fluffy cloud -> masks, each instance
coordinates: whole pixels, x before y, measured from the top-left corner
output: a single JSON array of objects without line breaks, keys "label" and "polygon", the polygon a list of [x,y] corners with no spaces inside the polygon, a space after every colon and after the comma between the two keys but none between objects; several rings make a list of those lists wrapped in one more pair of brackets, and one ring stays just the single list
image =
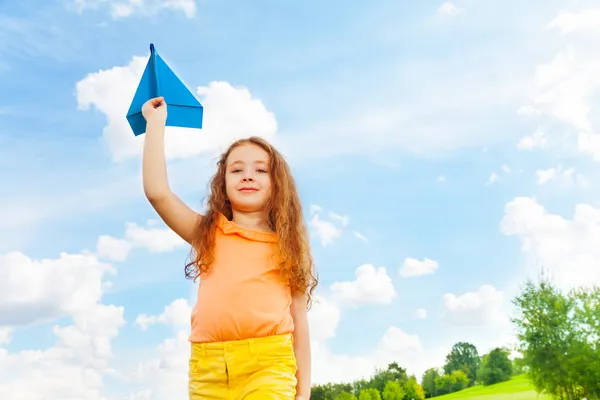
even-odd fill
[{"label": "fluffy cloud", "polygon": [[550,168],[543,170],[542,169],[536,170],[537,183],[540,185],[544,185],[550,182],[554,182],[565,185],[578,184],[583,186],[587,186],[589,184],[583,175],[575,172],[575,169],[572,167],[565,170],[560,164],[559,166]]},{"label": "fluffy cloud", "polygon": [[[411,372],[422,373],[426,368],[426,361],[422,359],[423,351],[422,344],[418,335],[408,333],[399,327],[392,326],[387,329],[374,347],[364,355],[352,356],[335,353],[327,346],[327,342],[335,338],[342,314],[341,305],[327,297],[317,296],[316,301],[309,313],[309,322],[311,331],[312,363],[312,374],[315,383],[338,382],[347,382],[355,379],[366,378],[372,375],[377,367],[385,367],[389,362],[396,361],[408,367]],[[335,291],[331,294],[335,298]]]},{"label": "fluffy cloud", "polygon": [[506,235],[518,237],[521,243],[521,249],[526,257],[526,263],[532,267],[533,279],[540,273],[537,266],[541,265],[556,284],[564,288],[569,288],[600,284],[600,270],[597,263],[600,258],[600,209],[586,204],[579,204],[575,207],[572,219],[566,219],[559,215],[550,213],[533,198],[519,197],[506,204],[504,217],[501,222],[501,230]]},{"label": "fluffy cloud", "polygon": [[363,305],[383,305],[390,304],[397,295],[391,279],[384,267],[375,268],[373,265],[367,264],[358,267],[355,272],[356,279],[352,281],[336,282],[331,285],[330,289],[333,294],[333,298],[341,304],[351,307],[357,307]]},{"label": "fluffy cloud", "polygon": [[427,317],[427,312],[425,309],[421,308],[420,308],[415,311],[415,317],[419,319],[426,319]]},{"label": "fluffy cloud", "polygon": [[196,5],[195,0],[71,0],[71,5],[80,13],[87,9],[95,10],[101,7],[109,7],[112,18],[119,19],[129,17],[136,13],[147,15],[155,14],[161,10],[166,9],[183,12],[189,18],[193,18],[196,14]]},{"label": "fluffy cloud", "polygon": [[115,261],[124,261],[128,255],[130,250],[137,247],[146,249],[151,253],[161,253],[173,251],[188,244],[169,228],[159,228],[153,227],[157,221],[148,221],[148,227],[141,227],[134,223],[126,223],[126,228],[124,238],[120,239],[107,235],[101,235],[98,239],[96,250],[99,257],[109,259]]},{"label": "fluffy cloud", "polygon": [[507,324],[508,320],[503,310],[504,302],[504,293],[496,289],[490,285],[483,285],[475,292],[468,292],[458,296],[454,294],[448,293],[443,296],[444,313],[443,318],[444,323],[449,326],[498,326]]},{"label": "fluffy cloud", "polygon": [[83,314],[99,302],[102,296],[102,280],[105,274],[112,274],[116,271],[108,264],[102,263],[95,257],[90,255],[62,253],[58,259],[48,259],[34,260],[19,252],[11,252],[0,256],[0,315],[0,326],[24,326],[48,321],[66,316]]},{"label": "fluffy cloud", "polygon": [[535,148],[546,148],[548,140],[547,136],[543,130],[538,129],[531,135],[523,137],[518,143],[517,148],[521,150],[531,150]]},{"label": "fluffy cloud", "polygon": [[[106,377],[125,379],[134,386],[141,374],[146,378],[153,378],[157,386],[151,397],[145,389],[133,394],[135,399],[170,399],[173,393],[185,399],[188,346],[186,332],[180,332],[176,339],[166,341],[159,346],[160,362],[141,363],[134,374],[127,369],[115,369],[112,345],[120,330],[125,324],[123,307],[103,303],[103,290],[106,286],[105,276],[117,273],[113,266],[99,260],[99,256],[123,260],[131,247],[142,247],[151,252],[163,252],[176,249],[181,243],[170,230],[153,227],[154,223],[149,223],[149,228],[141,228],[134,224],[126,224],[125,240],[104,236],[98,239],[98,255],[85,251],[80,254],[61,253],[56,259],[32,259],[17,251],[0,255],[0,398],[13,399],[61,399],[106,400]],[[55,340],[51,347],[11,352],[3,348],[22,327],[57,321],[50,328]],[[168,305],[162,314],[154,316],[139,315],[136,321],[143,329],[156,323],[187,324],[191,310],[187,301],[179,299]]]},{"label": "fluffy cloud", "polygon": [[11,341],[12,337],[12,328],[10,327],[0,327],[0,346],[8,344]]},{"label": "fluffy cloud", "polygon": [[129,397],[136,400],[182,400],[187,399],[187,387],[188,379],[190,347],[188,339],[190,333],[182,330],[177,333],[175,337],[163,340],[154,352],[157,356],[148,360],[140,362],[135,366],[134,373],[126,376],[134,388]]},{"label": "fluffy cloud", "polygon": [[426,365],[418,358],[423,356],[423,350],[419,335],[405,333],[400,327],[390,326],[383,334],[376,345],[366,355],[352,356],[333,353],[325,344],[318,342],[313,345],[313,379],[315,383],[340,382],[347,382],[358,379],[370,377],[374,373],[376,368],[382,368],[394,361],[408,367],[409,373],[414,373],[420,376],[425,369],[420,365]]},{"label": "fluffy cloud", "polygon": [[422,261],[420,261],[414,258],[407,257],[404,261],[399,271],[399,275],[403,277],[412,277],[432,274],[440,267],[437,261],[426,258]]},{"label": "fluffy cloud", "polygon": [[331,301],[328,298],[320,296],[315,296],[314,303],[309,313],[309,321],[311,336],[311,340],[319,341],[320,342],[334,337],[341,317],[341,310]]},{"label": "fluffy cloud", "polygon": [[[239,138],[255,135],[270,140],[276,135],[277,124],[274,114],[268,110],[260,100],[253,97],[247,88],[236,88],[225,82],[211,82],[208,86],[196,88],[205,111],[202,130],[173,127],[167,127],[165,134],[165,152],[168,159],[187,158],[203,153],[220,152],[233,141]],[[76,93],[79,110],[87,110],[94,107],[106,116],[107,124],[102,131],[103,139],[111,153],[115,162],[142,155],[144,136],[133,136],[125,116],[147,62],[147,57],[136,57],[127,65],[115,67],[89,74],[76,84]]]},{"label": "fluffy cloud", "polygon": [[450,1],[445,1],[437,10],[437,14],[442,17],[451,17],[459,15],[464,13],[466,11],[463,9],[458,7]]},{"label": "fluffy cloud", "polygon": [[548,28],[557,28],[565,34],[570,34],[579,32],[600,34],[600,8],[596,8],[594,9],[588,9],[578,12],[562,11],[548,24]]},{"label": "fluffy cloud", "polygon": [[11,330],[23,325],[31,325],[67,317],[72,321],[72,325],[55,325],[52,329],[56,343],[50,348],[25,350],[12,353],[0,347],[0,398],[14,399],[69,398],[96,400],[102,399],[101,392],[104,377],[112,356],[111,343],[124,323],[122,307],[102,304],[102,277],[109,272],[114,272],[111,266],[101,262],[92,255],[62,253],[58,259],[33,260],[21,253],[13,252],[0,256],[0,304],[0,344],[8,342]]},{"label": "fluffy cloud", "polygon": [[150,325],[159,323],[175,325],[181,325],[189,323],[192,309],[187,300],[183,299],[177,299],[165,307],[163,312],[159,315],[151,315],[141,314],[137,317],[135,322],[144,330],[147,330]]},{"label": "fluffy cloud", "polygon": [[[321,206],[311,204],[310,209],[311,218],[309,222],[309,227],[313,235],[317,236],[323,247],[333,243],[338,237],[340,237],[344,229],[349,223],[348,217],[339,215],[332,212],[325,214]],[[364,236],[360,235],[361,237],[354,235],[363,241]]]},{"label": "fluffy cloud", "polygon": [[[600,54],[595,47],[589,45],[589,39],[598,33],[598,29],[592,27],[599,22],[600,9],[590,9],[575,13],[563,11],[547,24],[547,28],[560,31],[566,38],[567,48],[555,55],[553,59],[543,64],[538,65],[534,73],[532,103],[521,108],[518,113],[531,117],[550,116],[557,121],[570,127],[577,138],[577,145],[580,152],[590,155],[595,161],[600,161],[600,135],[595,131],[590,116],[594,106],[599,106],[594,101],[594,96],[600,88],[600,79],[596,72],[600,67]],[[551,143],[556,145],[558,140],[562,141],[564,137],[553,138],[539,131],[531,137],[522,139],[518,146],[522,149],[530,149],[534,147],[546,147]]]}]

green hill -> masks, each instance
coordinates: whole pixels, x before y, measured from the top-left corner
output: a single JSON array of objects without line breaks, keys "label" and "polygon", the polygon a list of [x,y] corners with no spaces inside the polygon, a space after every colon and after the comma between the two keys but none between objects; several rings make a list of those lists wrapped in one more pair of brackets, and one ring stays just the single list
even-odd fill
[{"label": "green hill", "polygon": [[457,399],[470,400],[550,400],[550,396],[540,395],[536,392],[528,379],[523,376],[518,376],[506,382],[488,386],[477,386],[454,393],[442,396],[435,397],[434,400],[453,400]]}]

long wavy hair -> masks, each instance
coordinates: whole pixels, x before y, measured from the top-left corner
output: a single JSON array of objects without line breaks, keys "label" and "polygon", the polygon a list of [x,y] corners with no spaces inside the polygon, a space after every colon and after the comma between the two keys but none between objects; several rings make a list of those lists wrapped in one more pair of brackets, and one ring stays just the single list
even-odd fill
[{"label": "long wavy hair", "polygon": [[195,237],[192,241],[192,248],[190,254],[190,262],[185,265],[186,278],[194,280],[208,271],[214,259],[214,246],[219,213],[231,220],[233,216],[232,207],[227,198],[225,180],[227,159],[232,150],[241,145],[252,144],[264,149],[269,154],[269,172],[272,186],[270,196],[265,205],[268,227],[276,233],[280,264],[280,272],[289,283],[293,292],[307,294],[309,309],[312,302],[312,294],[318,282],[310,249],[308,232],[304,222],[302,208],[294,179],[287,163],[283,157],[271,144],[259,137],[251,137],[236,141],[221,156],[217,164],[217,171],[211,180],[206,212],[198,220]]}]

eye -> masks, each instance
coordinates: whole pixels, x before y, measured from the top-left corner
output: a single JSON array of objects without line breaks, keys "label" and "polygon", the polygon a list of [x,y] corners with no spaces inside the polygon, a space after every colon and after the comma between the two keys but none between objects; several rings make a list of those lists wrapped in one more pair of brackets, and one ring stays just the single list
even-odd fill
[{"label": "eye", "polygon": [[257,172],[263,173],[267,173],[268,172],[264,169],[258,169]]},{"label": "eye", "polygon": [[241,172],[241,169],[235,169],[230,172],[233,173]]}]

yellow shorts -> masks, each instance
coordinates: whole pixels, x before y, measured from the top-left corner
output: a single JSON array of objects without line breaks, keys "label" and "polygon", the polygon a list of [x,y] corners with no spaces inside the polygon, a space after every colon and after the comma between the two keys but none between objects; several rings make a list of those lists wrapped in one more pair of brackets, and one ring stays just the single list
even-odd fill
[{"label": "yellow shorts", "polygon": [[248,400],[265,400],[269,399],[284,400],[294,400],[296,392],[296,361],[293,345],[293,336],[289,334],[229,342],[209,343],[192,343],[189,370],[189,400],[207,399]]}]

